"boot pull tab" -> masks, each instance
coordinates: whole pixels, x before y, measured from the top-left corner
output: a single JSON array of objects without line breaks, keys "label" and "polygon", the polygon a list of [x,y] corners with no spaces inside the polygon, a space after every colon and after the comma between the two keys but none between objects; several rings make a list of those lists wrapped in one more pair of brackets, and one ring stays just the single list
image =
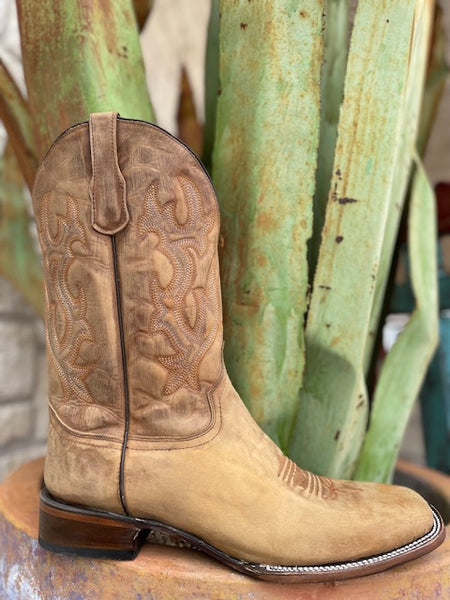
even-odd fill
[{"label": "boot pull tab", "polygon": [[97,231],[104,234],[113,235],[124,229],[130,220],[126,200],[126,184],[118,163],[117,152],[117,121],[118,113],[113,112],[95,113],[90,115],[89,126],[92,172],[90,187],[92,227]]}]

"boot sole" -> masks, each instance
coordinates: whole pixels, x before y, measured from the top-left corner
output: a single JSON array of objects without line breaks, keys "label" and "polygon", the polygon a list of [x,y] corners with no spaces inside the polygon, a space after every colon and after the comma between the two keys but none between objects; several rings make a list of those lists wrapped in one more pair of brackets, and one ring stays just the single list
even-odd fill
[{"label": "boot sole", "polygon": [[192,534],[163,523],[149,519],[138,518],[73,506],[55,500],[44,487],[41,491],[40,500],[39,542],[42,547],[53,552],[95,558],[122,560],[134,560],[147,539],[160,543],[185,547],[204,552],[215,559],[240,572],[263,580],[285,583],[326,581],[344,579],[376,573],[424,555],[440,545],[445,540],[445,527],[439,514],[432,506],[433,518],[433,525],[430,531],[420,538],[389,552],[357,560],[334,564],[295,566],[289,566],[252,563],[232,557]]}]

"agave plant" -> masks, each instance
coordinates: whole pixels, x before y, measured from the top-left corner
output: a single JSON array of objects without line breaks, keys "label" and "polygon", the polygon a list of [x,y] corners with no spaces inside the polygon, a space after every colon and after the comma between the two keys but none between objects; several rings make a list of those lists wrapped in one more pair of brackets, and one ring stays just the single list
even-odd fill
[{"label": "agave plant", "polygon": [[[416,148],[419,123],[429,125],[431,110],[421,111],[434,4],[428,0],[360,1],[348,45],[348,0],[212,1],[206,69],[206,119],[203,156],[217,188],[222,217],[221,260],[227,365],[232,380],[257,421],[287,453],[307,469],[332,476],[384,480],[390,478],[407,419],[437,341],[437,320],[434,199]],[[85,120],[90,112],[115,109],[124,117],[155,120],[146,85],[133,6],[130,0],[89,3],[17,0],[28,99],[26,103],[2,65],[0,71],[0,115],[8,130],[11,150],[4,156],[0,195],[7,217],[0,225],[0,243],[9,258],[0,262],[1,272],[13,279],[41,312],[41,286],[36,257],[25,222],[26,212],[19,181],[8,181],[8,172],[19,172],[31,187],[37,163],[54,138],[70,124]],[[366,383],[378,352],[377,337],[400,219],[409,198],[409,248],[416,308],[407,326],[385,362],[373,392]],[[429,106],[439,96],[439,83],[426,96]],[[140,3],[140,16],[143,21],[151,3]]]}]

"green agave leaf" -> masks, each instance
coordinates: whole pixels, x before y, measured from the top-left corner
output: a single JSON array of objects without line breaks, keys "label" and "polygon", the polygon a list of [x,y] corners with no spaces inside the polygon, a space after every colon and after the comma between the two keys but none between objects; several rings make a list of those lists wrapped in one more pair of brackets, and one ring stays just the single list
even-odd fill
[{"label": "green agave leaf", "polygon": [[[405,106],[403,114],[403,123],[398,132],[399,138],[398,151],[395,163],[395,172],[392,185],[389,191],[389,201],[388,216],[386,221],[373,302],[369,326],[369,335],[366,342],[364,370],[366,374],[371,361],[377,361],[377,356],[373,357],[375,339],[379,324],[387,284],[400,221],[403,211],[407,188],[410,177],[412,162],[411,157],[415,154],[416,142],[421,136],[420,131],[424,123],[430,119],[430,115],[423,111],[426,94],[425,80],[428,58],[428,46],[432,24],[432,12],[429,3],[423,2],[417,6],[417,18],[413,34],[406,84],[405,97]],[[435,94],[429,90],[429,94]]]},{"label": "green agave leaf", "polygon": [[11,146],[7,146],[4,155],[0,159],[0,273],[12,282],[34,309],[39,316],[44,317],[44,296],[43,277],[40,260],[30,234],[30,215],[27,206],[24,183],[16,157],[12,151]]},{"label": "green agave leaf", "polygon": [[323,2],[257,2],[222,0],[220,34],[220,94],[218,102],[215,149],[213,159],[213,176],[221,206],[223,245],[221,253],[221,270],[224,307],[225,359],[232,380],[257,421],[282,448],[286,450],[297,405],[303,370],[303,327],[308,281],[306,248],[312,227],[312,211],[319,130],[320,76],[322,57]]},{"label": "green agave leaf", "polygon": [[314,200],[313,221],[313,235],[309,243],[310,247],[309,263],[310,269],[310,279],[312,280],[316,267],[329,192],[333,167],[340,107],[343,99],[345,75],[348,50],[348,0],[327,0],[325,9],[326,23],[324,33],[324,55],[321,76],[321,108],[320,131]]},{"label": "green agave leaf", "polygon": [[416,300],[416,307],[409,321],[385,359],[378,382],[375,394],[370,425],[354,477],[363,480],[390,481],[398,452],[413,404],[419,392],[430,361],[437,346],[438,338],[438,296],[436,246],[437,242],[435,197],[422,166],[418,159],[416,172],[414,177],[411,198],[408,231],[408,249],[410,260],[412,286]]},{"label": "green agave leaf", "polygon": [[37,162],[35,144],[29,112],[29,108],[18,87],[3,62],[0,59],[0,119],[3,123],[8,134],[8,137],[16,155],[23,176],[29,188],[31,189],[37,168]]},{"label": "green agave leaf", "polygon": [[[394,0],[384,3],[373,0],[358,3],[348,60],[344,98],[340,115],[333,173],[320,251],[306,329],[306,369],[292,449],[293,458],[312,471],[338,477],[351,478],[362,443],[368,416],[368,400],[364,382],[366,344],[371,335],[371,318],[377,281],[386,277],[380,270],[386,228],[392,212],[391,202],[401,203],[405,190],[413,148],[411,143],[405,145],[404,128],[416,132],[418,115],[412,108],[420,101],[427,50],[426,32],[429,32],[431,5],[427,0]],[[402,184],[396,179],[402,171]],[[415,138],[410,131],[409,142]]]},{"label": "green agave leaf", "polygon": [[120,0],[101,2],[74,2],[70,0],[17,0],[24,69],[32,118],[41,157],[60,132],[72,124],[89,119],[89,112],[115,110],[125,117],[149,120],[154,119],[148,95],[137,27],[131,0]]}]

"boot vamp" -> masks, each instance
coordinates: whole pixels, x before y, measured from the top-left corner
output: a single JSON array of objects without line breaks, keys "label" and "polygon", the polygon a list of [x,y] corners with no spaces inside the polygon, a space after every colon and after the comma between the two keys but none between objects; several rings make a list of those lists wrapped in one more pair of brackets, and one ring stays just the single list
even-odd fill
[{"label": "boot vamp", "polygon": [[432,528],[432,514],[426,502],[410,489],[379,484],[339,481],[316,476],[296,467],[256,425],[226,378],[217,391],[215,400],[220,407],[221,425],[215,437],[194,447],[145,450],[145,444],[130,443],[126,461],[125,495],[129,511],[135,516],[154,518],[196,535],[233,557],[258,563],[289,565],[308,565],[340,562],[367,557],[395,549],[423,535]]}]

